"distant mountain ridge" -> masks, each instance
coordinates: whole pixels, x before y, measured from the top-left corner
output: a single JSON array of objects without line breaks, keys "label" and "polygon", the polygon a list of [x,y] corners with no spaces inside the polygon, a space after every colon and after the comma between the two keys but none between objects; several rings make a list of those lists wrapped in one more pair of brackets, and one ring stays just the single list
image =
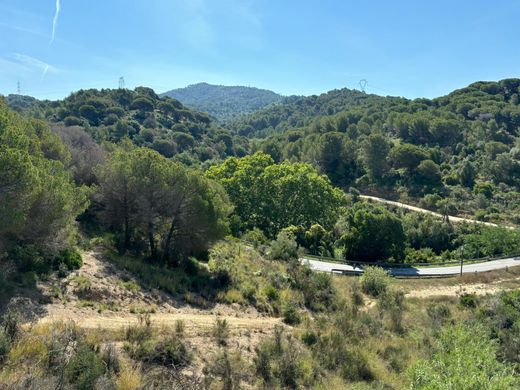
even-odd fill
[{"label": "distant mountain ridge", "polygon": [[248,114],[257,111],[275,103],[282,101],[283,96],[272,91],[258,88],[241,86],[232,86],[214,85],[206,83],[197,83],[183,88],[171,90],[160,95],[163,96],[168,96],[178,100],[188,107],[208,113],[221,121],[229,120],[244,114]]}]

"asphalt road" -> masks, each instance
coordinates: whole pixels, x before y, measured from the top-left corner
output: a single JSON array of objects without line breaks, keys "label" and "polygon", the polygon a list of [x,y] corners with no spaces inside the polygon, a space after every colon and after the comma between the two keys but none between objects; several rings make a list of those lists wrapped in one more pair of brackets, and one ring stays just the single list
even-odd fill
[{"label": "asphalt road", "polygon": [[[451,265],[443,267],[427,267],[423,268],[415,267],[393,267],[387,268],[391,275],[396,276],[410,277],[447,276],[456,275],[460,273],[460,265]],[[520,265],[520,257],[509,258],[473,264],[463,265],[463,273],[476,273],[502,269],[515,266]],[[303,258],[301,263],[308,264],[310,268],[316,271],[328,272],[339,271],[348,271],[359,274],[363,272],[363,266],[355,266],[347,264],[334,263]]]}]

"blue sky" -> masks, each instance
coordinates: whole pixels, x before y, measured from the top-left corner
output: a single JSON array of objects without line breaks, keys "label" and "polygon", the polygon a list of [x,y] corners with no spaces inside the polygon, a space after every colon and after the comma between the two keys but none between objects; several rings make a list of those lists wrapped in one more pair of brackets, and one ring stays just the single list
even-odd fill
[{"label": "blue sky", "polygon": [[508,77],[520,77],[520,45],[518,41],[520,2],[513,0],[408,1],[268,0],[60,0],[60,11],[56,19],[54,40],[52,39],[53,21],[56,16],[56,0],[0,0],[0,94],[16,93],[18,80],[23,93],[42,98],[61,98],[80,88],[117,88],[119,76],[124,76],[127,88],[145,84],[160,92],[202,81],[227,85],[247,85],[270,89],[283,94],[316,94],[340,87],[358,88],[359,79],[367,79],[367,92],[410,97],[436,97],[477,80],[496,80]]}]

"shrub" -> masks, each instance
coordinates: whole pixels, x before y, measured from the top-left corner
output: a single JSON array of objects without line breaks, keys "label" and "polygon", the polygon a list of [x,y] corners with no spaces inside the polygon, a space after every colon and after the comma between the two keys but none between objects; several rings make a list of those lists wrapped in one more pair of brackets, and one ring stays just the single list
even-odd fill
[{"label": "shrub", "polygon": [[389,314],[392,326],[395,331],[400,332],[402,331],[402,318],[404,306],[404,292],[400,290],[388,289],[382,293],[378,297],[379,299],[378,304],[381,314]]},{"label": "shrub", "polygon": [[459,299],[459,303],[462,307],[471,308],[476,308],[478,303],[478,302],[477,298],[475,294],[462,294]]},{"label": "shrub", "polygon": [[62,264],[66,266],[68,270],[72,271],[73,270],[81,268],[83,264],[81,255],[78,251],[71,249],[67,249],[62,251],[57,255],[55,259],[55,264],[57,268]]},{"label": "shrub", "polygon": [[230,332],[228,323],[226,319],[224,319],[216,318],[216,319],[213,330],[213,335],[217,344],[218,345],[223,346],[227,345],[227,341],[229,336],[229,332]]},{"label": "shrub", "polygon": [[101,358],[107,371],[114,373],[119,373],[121,370],[121,365],[118,351],[112,343],[108,343],[102,352]]},{"label": "shrub", "polygon": [[275,287],[271,285],[269,286],[268,286],[264,289],[264,293],[268,300],[272,302],[277,301],[279,301],[280,297],[280,293],[278,289]]},{"label": "shrub", "polygon": [[270,256],[272,259],[288,261],[298,259],[298,246],[296,241],[294,235],[285,231],[281,231],[277,236],[276,240],[272,241],[270,249]]},{"label": "shrub", "polygon": [[318,337],[315,332],[311,331],[307,331],[303,333],[301,337],[302,341],[308,346],[311,346],[317,343],[318,341]]},{"label": "shrub", "polygon": [[142,376],[140,371],[137,367],[133,367],[129,365],[124,365],[116,380],[116,390],[139,390],[141,387]]},{"label": "shrub", "polygon": [[432,304],[427,307],[426,311],[428,316],[434,325],[437,327],[445,324],[447,320],[451,317],[451,313],[450,309],[448,305],[444,303],[439,303],[435,304]]},{"label": "shrub", "polygon": [[152,337],[152,333],[151,322],[148,316],[140,316],[138,325],[128,327],[125,332],[125,336],[126,340],[132,343],[142,343]]},{"label": "shrub", "polygon": [[272,377],[272,360],[273,360],[271,348],[265,342],[255,349],[256,355],[254,358],[254,362],[256,374],[267,384],[271,383]]},{"label": "shrub", "polygon": [[364,270],[363,274],[361,277],[361,285],[363,292],[374,297],[377,297],[386,292],[390,283],[390,277],[386,271],[383,268],[374,266],[367,266]]},{"label": "shrub", "polygon": [[150,340],[144,342],[138,345],[131,355],[134,358],[150,364],[157,364],[166,367],[185,367],[192,361],[192,354],[188,347],[178,335],[173,335],[163,340],[158,341],[158,342]]},{"label": "shrub", "polygon": [[41,254],[37,248],[31,245],[25,246],[16,246],[9,250],[8,254],[8,258],[14,262],[18,271],[22,273],[35,272],[40,274],[45,273],[49,271],[49,264]]},{"label": "shrub", "polygon": [[69,384],[74,384],[76,389],[81,390],[88,390],[93,388],[97,379],[102,376],[104,372],[103,363],[101,359],[91,346],[84,342],[80,342],[75,354],[68,363],[65,370],[65,376]]},{"label": "shrub", "polygon": [[[206,381],[206,388],[219,388],[225,390],[233,390],[242,388],[241,383],[246,377],[247,373],[246,366],[240,352],[231,353],[226,349],[214,356],[210,362],[204,367],[203,371]],[[220,385],[215,386],[214,382],[220,382]]]},{"label": "shrub", "polygon": [[0,363],[2,362],[9,352],[11,345],[11,341],[9,337],[4,330],[4,329],[0,328]]},{"label": "shrub", "polygon": [[289,325],[296,325],[300,323],[301,321],[301,317],[297,306],[293,302],[289,302],[284,305],[282,313],[283,318],[283,322]]},{"label": "shrub", "polygon": [[0,327],[8,338],[10,342],[13,342],[20,332],[20,318],[17,312],[9,310],[5,315],[0,318],[0,323],[1,327]]},{"label": "shrub", "polygon": [[264,234],[263,231],[257,228],[255,228],[243,234],[242,239],[244,241],[252,245],[256,248],[261,247],[259,246],[264,245],[267,243],[267,239]]}]

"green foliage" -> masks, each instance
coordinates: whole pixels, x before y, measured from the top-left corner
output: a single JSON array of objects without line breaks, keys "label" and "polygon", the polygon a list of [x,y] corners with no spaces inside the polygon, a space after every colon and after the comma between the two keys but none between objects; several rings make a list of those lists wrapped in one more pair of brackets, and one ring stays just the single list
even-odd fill
[{"label": "green foliage", "polygon": [[382,207],[373,205],[368,203],[356,203],[339,221],[337,227],[340,237],[340,242],[344,248],[344,255],[346,259],[351,260],[369,261],[373,262],[391,260],[396,262],[401,261],[404,255],[405,237],[401,220],[394,214]]},{"label": "green foliage", "polygon": [[235,207],[234,212],[240,219],[243,231],[257,227],[263,230],[268,236],[273,237],[282,229],[291,225],[310,226],[317,223],[330,228],[333,224],[344,201],[344,195],[332,186],[327,178],[321,176],[310,166],[306,164],[293,164],[286,162],[277,165],[267,154],[258,153],[240,159],[232,158],[228,159],[221,165],[212,167],[207,171],[207,176],[218,181],[223,185]]},{"label": "green foliage", "polygon": [[474,294],[462,294],[459,299],[459,303],[462,307],[469,308],[476,308],[478,304],[478,300],[476,295]]},{"label": "green foliage", "polygon": [[295,239],[294,235],[286,231],[281,231],[277,236],[276,240],[272,241],[269,254],[271,258],[278,260],[290,261],[298,259],[298,246]]},{"label": "green foliage", "polygon": [[[0,198],[2,205],[0,209],[0,248],[10,248],[18,242],[34,245],[38,249],[50,255],[71,244],[75,219],[86,207],[86,199],[82,190],[74,186],[64,168],[63,161],[50,159],[46,155],[50,150],[45,146],[50,142],[56,144],[58,148],[62,147],[57,137],[52,135],[40,122],[25,120],[8,110],[4,103],[0,101],[0,181],[3,185],[0,189]],[[59,154],[57,158],[68,158]]]},{"label": "green foliage", "polygon": [[149,339],[138,344],[131,352],[132,357],[148,364],[154,364],[166,367],[182,368],[186,366],[191,362],[193,354],[183,339],[178,335],[174,334],[174,335],[167,336],[160,340]]},{"label": "green foliage", "polygon": [[62,264],[67,267],[68,270],[72,270],[79,269],[83,265],[83,261],[81,255],[78,251],[69,249],[65,249],[59,253],[56,257],[54,261],[56,267]]},{"label": "green foliage", "polygon": [[226,319],[224,319],[216,318],[215,323],[213,329],[213,336],[217,345],[222,346],[226,346],[229,337],[230,331],[228,323]]},{"label": "green foliage", "polygon": [[364,267],[363,273],[361,277],[361,285],[363,292],[374,297],[378,297],[386,293],[388,290],[390,282],[390,277],[384,269],[380,267],[370,266]]},{"label": "green foliage", "polygon": [[301,321],[301,317],[297,306],[292,302],[287,302],[289,303],[286,303],[282,310],[283,322],[289,325],[296,325],[300,323]]},{"label": "green foliage", "polygon": [[121,239],[117,244],[121,251],[141,248],[146,245],[151,259],[168,264],[174,264],[188,256],[199,256],[205,253],[211,244],[225,235],[227,230],[227,222],[225,218],[229,211],[227,198],[220,186],[195,171],[190,170],[165,158],[157,153],[144,148],[128,150],[119,149],[115,151],[99,171],[100,191],[101,199],[104,206],[103,217],[110,228],[116,231]]},{"label": "green foliage", "polygon": [[188,106],[210,114],[220,120],[227,120],[235,118],[243,114],[250,113],[282,100],[281,96],[271,91],[250,87],[213,85],[205,83],[198,83],[184,88],[172,90],[164,93],[163,95],[177,99]]},{"label": "green foliage", "polygon": [[99,355],[95,352],[91,346],[84,342],[81,342],[76,349],[76,353],[68,363],[65,370],[65,376],[68,383],[74,384],[74,387],[79,390],[88,390],[94,388],[95,382],[104,372],[103,362]]},{"label": "green foliage", "polygon": [[513,254],[520,253],[520,231],[497,227],[491,227],[479,225],[470,227],[463,237],[464,245],[464,253],[461,254],[466,258],[475,258],[489,256],[495,256],[503,254]]},{"label": "green foliage", "polygon": [[[354,185],[363,193],[382,194],[389,198],[400,198],[404,201],[418,203],[423,195],[432,192],[450,200],[458,209],[474,215],[483,206],[478,192],[471,192],[475,183],[488,182],[496,185],[492,194],[487,195],[496,210],[486,218],[513,222],[520,211],[520,203],[517,196],[520,181],[519,142],[520,109],[518,105],[518,93],[513,93],[501,82],[485,83],[479,82],[440,98],[411,100],[371,95],[346,89],[336,90],[317,96],[290,98],[281,103],[238,119],[230,125],[237,133],[264,140],[258,141],[258,150],[264,150],[264,144],[271,150],[275,144],[277,160],[309,162],[328,175],[335,185]],[[516,200],[502,202],[503,197]]]},{"label": "green foliage", "polygon": [[440,389],[444,388],[463,389],[479,389],[483,386],[488,389],[496,389],[517,388],[519,384],[518,379],[514,374],[513,368],[507,364],[497,361],[497,346],[487,338],[483,328],[477,325],[469,326],[465,324],[455,325],[443,330],[436,341],[434,353],[430,360],[417,362],[411,370],[411,389]]}]

